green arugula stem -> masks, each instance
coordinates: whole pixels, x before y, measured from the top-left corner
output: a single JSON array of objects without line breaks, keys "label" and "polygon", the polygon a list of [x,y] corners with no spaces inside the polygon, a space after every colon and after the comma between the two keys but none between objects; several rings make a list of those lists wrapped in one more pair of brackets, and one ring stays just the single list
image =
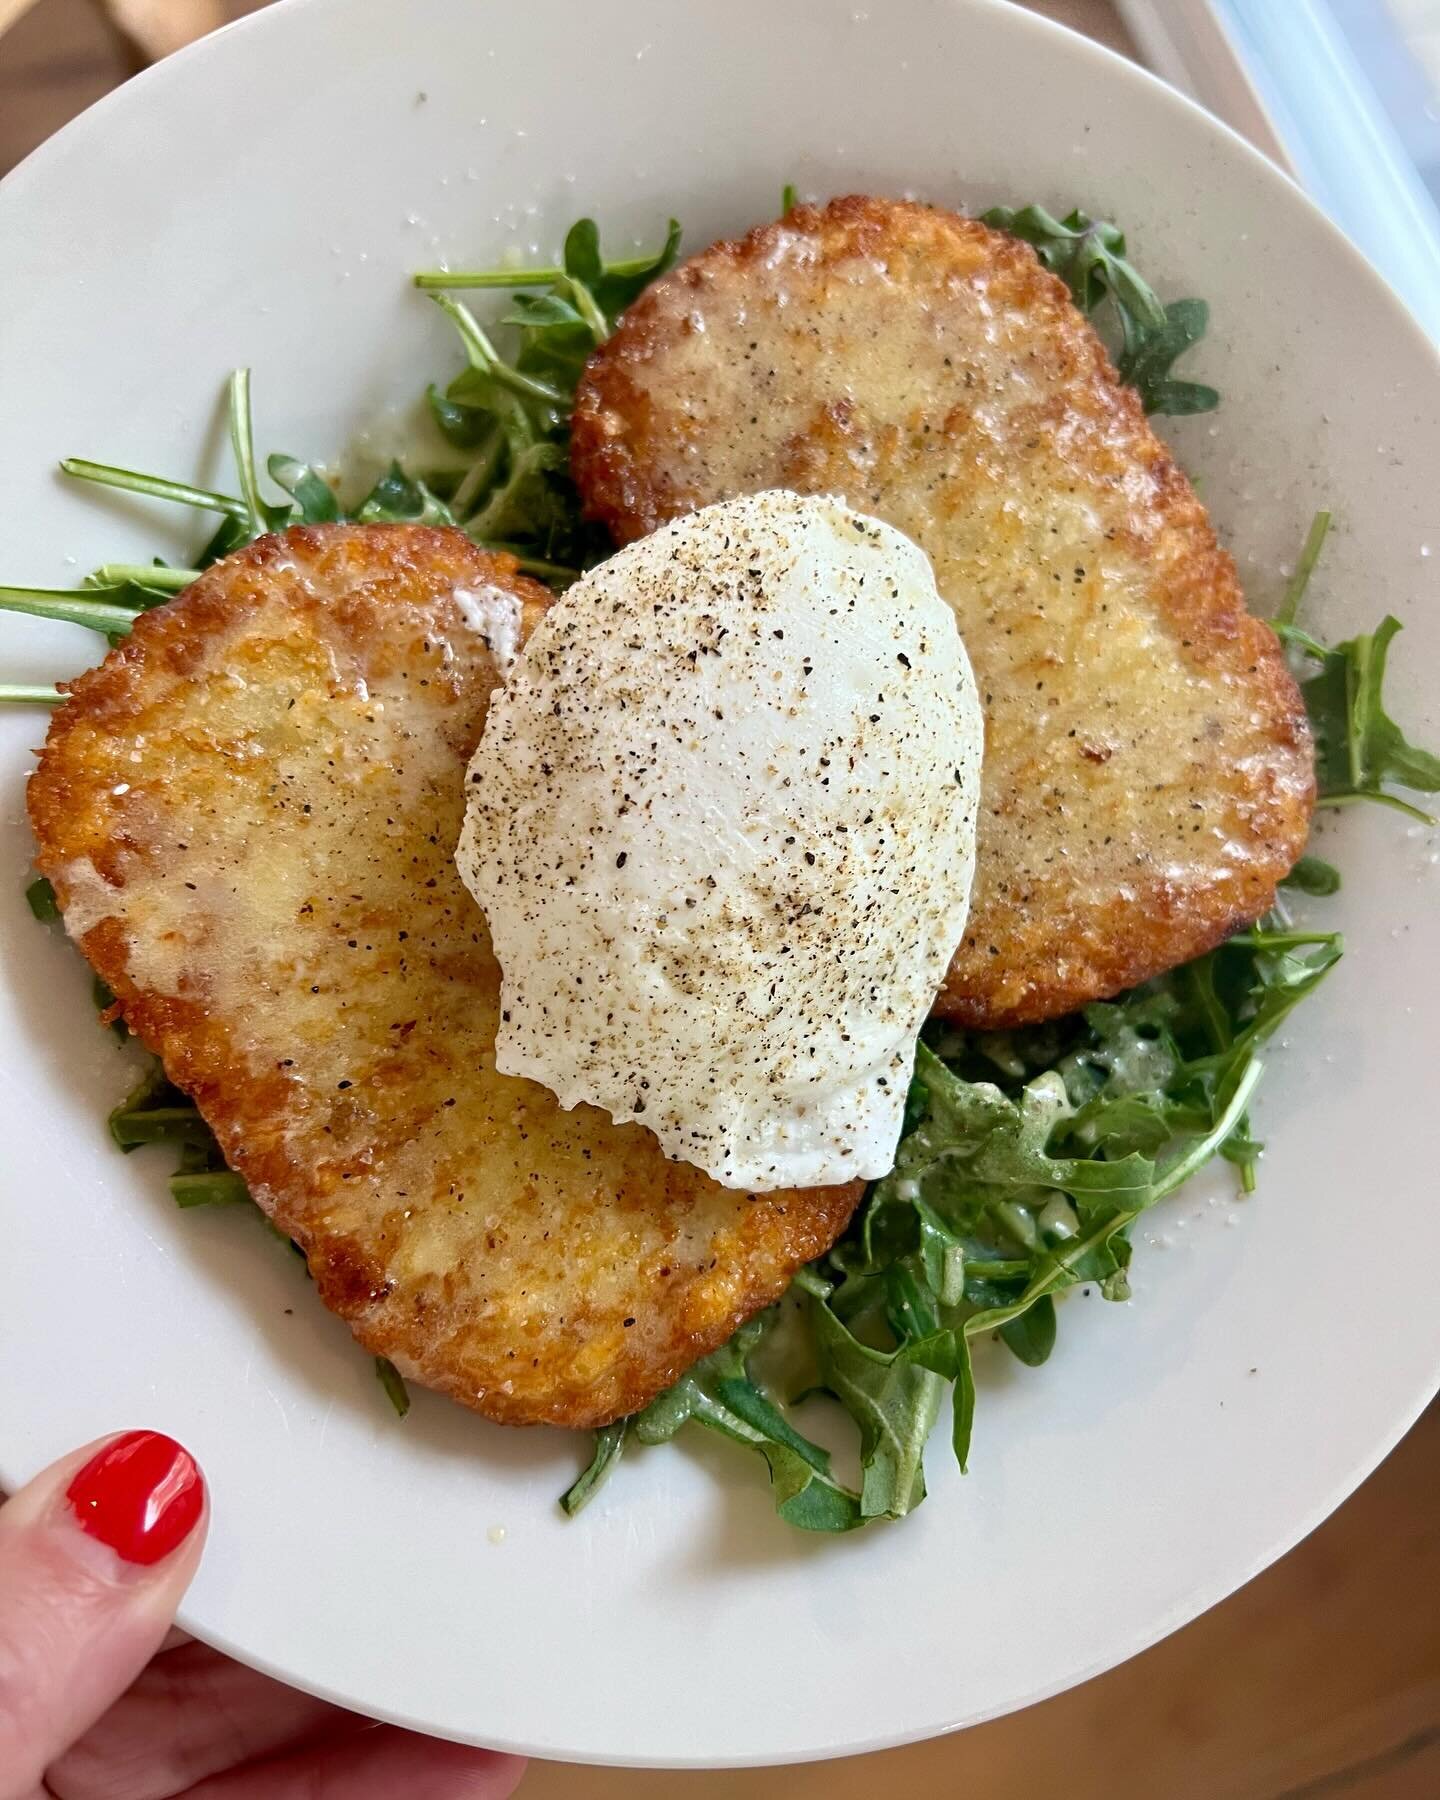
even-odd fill
[{"label": "green arugula stem", "polygon": [[202,510],[214,511],[242,520],[249,519],[249,509],[244,501],[231,496],[154,476],[78,458],[65,458],[59,465],[63,473],[74,478],[117,489],[163,499]]},{"label": "green arugula stem", "polygon": [[587,285],[575,277],[566,277],[564,284],[576,309],[594,336],[597,345],[605,343],[611,333],[604,315]]},{"label": "green arugula stem", "polygon": [[497,424],[490,432],[478,455],[465,474],[450,501],[451,511],[457,520],[463,520],[493,484],[506,448],[505,434]]},{"label": "green arugula stem", "polygon": [[95,571],[93,579],[100,585],[119,586],[130,583],[168,592],[179,592],[198,578],[200,571],[157,565],[113,563],[103,565]]},{"label": "green arugula stem", "polygon": [[242,491],[245,500],[246,516],[252,532],[258,535],[266,529],[264,504],[259,494],[254,455],[250,392],[250,372],[247,367],[233,370],[229,384],[229,420],[231,444]]},{"label": "green arugula stem", "polygon": [[156,1107],[115,1114],[111,1124],[112,1134],[121,1148],[130,1149],[146,1143],[179,1142],[209,1143],[212,1137],[209,1128],[193,1105]]},{"label": "green arugula stem", "polygon": [[1332,943],[1335,938],[1334,932],[1297,930],[1281,931],[1268,931],[1258,928],[1239,933],[1226,940],[1227,945],[1266,950],[1283,950]]},{"label": "green arugula stem", "polygon": [[0,609],[80,625],[104,634],[127,632],[139,614],[139,609],[122,606],[85,590],[58,590],[0,587]]},{"label": "green arugula stem", "polygon": [[199,1206],[236,1204],[251,1199],[243,1178],[228,1170],[183,1174],[170,1176],[170,1191],[177,1205],[186,1209]]},{"label": "green arugula stem", "polygon": [[1252,1056],[1238,1080],[1227,1104],[1213,1127],[1174,1162],[1157,1173],[1157,1179],[1143,1206],[1135,1209],[1132,1218],[1172,1194],[1215,1154],[1231,1135],[1244,1116],[1251,1096],[1263,1072],[1264,1063]]},{"label": "green arugula stem", "polygon": [[377,1355],[374,1360],[376,1376],[399,1417],[404,1418],[408,1412],[411,1404],[407,1386],[398,1369],[386,1358]]},{"label": "green arugula stem", "polygon": [[[514,268],[496,268],[468,271],[422,271],[414,274],[412,280],[415,287],[428,292],[447,289],[512,289],[568,285],[570,279],[565,269],[559,266],[518,266]],[[605,275],[624,279],[642,275],[654,266],[657,257],[654,253],[630,259],[604,263],[603,270]]]},{"label": "green arugula stem", "polygon": [[503,361],[489,338],[467,307],[443,294],[433,294],[433,298],[455,325],[473,365],[481,370],[499,385],[522,397],[539,401],[563,410],[568,410],[572,397],[550,383],[522,372]]},{"label": "green arugula stem", "polygon": [[52,706],[62,703],[65,698],[56,688],[37,684],[0,683],[0,705],[22,705],[26,704]]},{"label": "green arugula stem", "polygon": [[586,1506],[610,1475],[622,1455],[629,1426],[629,1419],[622,1419],[595,1431],[592,1461],[560,1499],[560,1504],[567,1516],[573,1517]]},{"label": "green arugula stem", "polygon": [[1313,520],[1299,559],[1273,623],[1287,625],[1292,625],[1319,558],[1331,524],[1332,516],[1329,511],[1318,511]]},{"label": "green arugula stem", "polygon": [[492,553],[509,555],[514,557],[521,572],[549,581],[572,582],[580,577],[581,571],[577,568],[559,564],[528,556],[515,546],[499,541],[475,539],[477,546]]},{"label": "green arugula stem", "polygon": [[1344,807],[1360,803],[1374,803],[1386,806],[1415,821],[1433,828],[1437,823],[1436,817],[1417,806],[1393,794],[1373,789],[1366,789],[1362,791],[1345,791],[1321,794],[1317,798],[1316,805],[1328,807]]}]

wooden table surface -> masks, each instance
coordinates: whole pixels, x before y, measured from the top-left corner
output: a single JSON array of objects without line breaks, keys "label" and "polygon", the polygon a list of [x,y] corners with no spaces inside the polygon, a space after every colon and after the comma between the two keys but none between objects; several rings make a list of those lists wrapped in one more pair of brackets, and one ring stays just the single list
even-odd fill
[{"label": "wooden table surface", "polygon": [[[1357,1494],[1300,1548],[1212,1612],[1124,1667],[1035,1708],[952,1738],[869,1757],[774,1771],[673,1774],[534,1766],[521,1789],[522,1800],[850,1800],[893,1794],[941,1797],[979,1793],[994,1800],[1320,1800],[1438,1800],[1440,1784],[1440,1408],[1437,1404]],[[137,68],[139,58],[93,0],[36,0],[0,40],[0,173]],[[1048,0],[1038,8],[1126,50],[1126,35],[1107,0]],[[224,0],[231,17],[264,0]]]}]

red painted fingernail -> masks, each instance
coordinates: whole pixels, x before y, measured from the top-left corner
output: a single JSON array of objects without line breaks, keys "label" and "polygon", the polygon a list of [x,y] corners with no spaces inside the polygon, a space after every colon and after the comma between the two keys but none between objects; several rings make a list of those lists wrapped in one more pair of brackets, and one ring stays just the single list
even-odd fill
[{"label": "red painted fingernail", "polygon": [[204,1481],[191,1455],[171,1437],[152,1431],[132,1431],[111,1442],[78,1471],[66,1492],[83,1530],[111,1547],[124,1561],[143,1566],[153,1565],[176,1549],[194,1529],[204,1507]]}]

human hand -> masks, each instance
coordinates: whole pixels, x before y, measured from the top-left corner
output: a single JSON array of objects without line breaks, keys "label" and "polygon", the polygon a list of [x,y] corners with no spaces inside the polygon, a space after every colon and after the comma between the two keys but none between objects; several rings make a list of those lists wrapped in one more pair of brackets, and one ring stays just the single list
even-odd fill
[{"label": "human hand", "polygon": [[0,1508],[0,1800],[315,1800],[505,1800],[525,1770],[521,1759],[448,1743],[372,1722],[251,1671],[171,1629],[173,1614],[199,1562],[207,1524],[204,1482],[195,1463],[175,1441],[153,1432],[132,1432],[87,1445],[51,1466]]}]

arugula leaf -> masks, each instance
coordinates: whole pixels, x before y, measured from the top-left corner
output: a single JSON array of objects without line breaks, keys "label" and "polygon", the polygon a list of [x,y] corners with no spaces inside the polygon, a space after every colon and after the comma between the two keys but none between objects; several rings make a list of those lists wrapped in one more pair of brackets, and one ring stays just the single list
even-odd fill
[{"label": "arugula leaf", "polygon": [[934,1027],[918,1051],[905,1133],[892,1175],[876,1183],[845,1239],[796,1282],[807,1295],[823,1384],[853,1416],[861,1437],[862,1516],[900,1516],[925,1493],[919,1459],[946,1381],[954,1385],[954,1449],[966,1466],[976,1406],[970,1343],[993,1332],[1029,1367],[1049,1357],[1058,1333],[1054,1296],[1079,1283],[1094,1283],[1108,1299],[1126,1298],[1131,1224],[1218,1154],[1230,1151],[1248,1168],[1258,1151],[1245,1120],[1261,1067],[1255,1051],[1339,959],[1336,934],[1293,930],[1277,919],[1235,938],[1190,966],[1066,1021],[1006,1034],[971,1037]]},{"label": "arugula leaf", "polygon": [[551,293],[538,296],[518,291],[512,298],[512,310],[501,318],[500,323],[517,325],[523,328],[540,328],[556,326],[588,330],[594,335],[594,327],[571,302],[558,293]]},{"label": "arugula leaf", "polygon": [[125,604],[101,590],[58,590],[34,588],[0,587],[0,611],[8,610],[80,625],[114,639],[126,634],[143,607]]},{"label": "arugula leaf", "polygon": [[692,1421],[758,1451],[768,1466],[777,1513],[789,1523],[805,1530],[828,1532],[851,1530],[864,1522],[860,1497],[831,1477],[829,1454],[797,1432],[749,1377],[747,1363],[769,1320],[765,1315],[742,1326],[726,1344],[695,1365],[683,1378],[629,1421],[636,1441],[653,1445],[671,1440],[683,1425]]},{"label": "arugula leaf", "polygon": [[1384,708],[1382,690],[1389,645],[1401,628],[1399,620],[1388,614],[1373,633],[1349,639],[1333,647],[1321,647],[1312,638],[1303,643],[1304,654],[1320,664],[1317,672],[1301,685],[1315,733],[1317,778],[1321,803],[1341,804],[1368,799],[1388,804],[1423,822],[1434,824],[1432,816],[1387,791],[1387,783],[1426,793],[1440,792],[1440,757],[1411,743]]},{"label": "arugula leaf", "polygon": [[603,263],[600,255],[598,233],[593,221],[582,219],[571,229],[566,241],[564,261],[567,275],[582,282],[590,291],[610,326],[623,310],[652,282],[667,271],[677,259],[682,233],[678,221],[670,219],[662,247],[652,255],[618,262]]},{"label": "arugula leaf", "polygon": [[552,441],[539,441],[512,454],[505,476],[493,487],[484,505],[467,520],[467,532],[478,541],[491,544],[541,537],[548,544],[563,534],[569,515],[568,498],[562,485],[549,477],[562,473],[567,466],[564,448]]},{"label": "arugula leaf", "polygon": [[1127,313],[1122,314],[1123,348],[1116,365],[1119,376],[1139,391],[1145,412],[1176,416],[1209,412],[1219,407],[1220,395],[1212,386],[1173,378],[1171,371],[1175,360],[1205,336],[1209,318],[1209,305],[1200,299],[1184,299],[1167,304],[1163,323],[1152,328]]},{"label": "arugula leaf", "polygon": [[341,516],[338,500],[328,483],[309,465],[287,455],[276,453],[267,458],[267,468],[273,480],[293,497],[300,522],[312,524],[338,521]]},{"label": "arugula leaf", "polygon": [[1057,1319],[1053,1298],[1047,1294],[1025,1312],[1000,1327],[999,1337],[1020,1361],[1030,1367],[1042,1366],[1052,1352],[1057,1336]]},{"label": "arugula leaf", "polygon": [[622,1455],[630,1423],[629,1419],[621,1419],[594,1432],[594,1449],[591,1462],[572,1485],[560,1496],[560,1505],[568,1516],[573,1517],[586,1506],[600,1488],[609,1478]]},{"label": "arugula leaf", "polygon": [[[807,1270],[797,1279],[810,1298],[809,1317],[819,1362],[822,1386],[837,1398],[860,1428],[862,1479],[860,1510],[863,1519],[901,1517],[926,1497],[922,1453],[938,1414],[946,1383],[907,1352],[909,1343],[922,1342],[937,1329],[933,1315],[916,1335],[888,1353],[860,1341],[827,1304],[831,1286]],[[910,1283],[918,1300],[921,1289],[911,1274]]]},{"label": "arugula leaf", "polygon": [[398,462],[393,462],[356,508],[352,516],[361,523],[406,521],[430,524],[453,524],[454,520],[450,510],[423,482],[408,475]]},{"label": "arugula leaf", "polygon": [[1322,804],[1341,805],[1367,800],[1387,805],[1427,825],[1437,822],[1431,815],[1388,790],[1393,785],[1424,793],[1440,793],[1440,756],[1412,743],[1383,706],[1383,685],[1391,642],[1402,628],[1399,620],[1388,614],[1372,633],[1359,635],[1330,647],[1296,622],[1300,607],[1332,519],[1324,510],[1315,517],[1294,575],[1272,625],[1303,667],[1310,664],[1314,670],[1302,683],[1302,693],[1315,737],[1318,798]]},{"label": "arugula leaf", "polygon": [[466,406],[450,400],[433,382],[426,390],[427,403],[432,417],[439,431],[453,447],[463,450],[473,450],[490,440],[496,433],[495,421],[484,409]]},{"label": "arugula leaf", "polygon": [[[150,1054],[132,1089],[108,1116],[108,1130],[117,1147],[126,1154],[145,1144],[172,1143],[180,1150],[177,1168],[168,1181],[172,1197],[180,1208],[248,1202],[251,1198],[243,1178],[227,1168],[215,1137],[190,1098],[169,1081],[158,1058]],[[113,1002],[113,994],[97,980],[95,994],[96,1005],[103,1013]]]},{"label": "arugula leaf", "polygon": [[1039,205],[1033,204],[1017,210],[997,205],[981,215],[982,223],[1018,236],[1033,246],[1043,265],[1064,279],[1081,310],[1092,313],[1107,294],[1134,319],[1156,330],[1165,324],[1165,308],[1148,284],[1125,258],[1126,244],[1124,233],[1111,222],[1095,220],[1077,208],[1060,221]]},{"label": "arugula leaf", "polygon": [[37,877],[25,890],[26,901],[35,920],[46,923],[57,921],[61,917],[58,902],[53,886],[47,878]]},{"label": "arugula leaf", "polygon": [[1281,883],[1282,887],[1293,888],[1312,897],[1327,897],[1339,892],[1341,885],[1341,873],[1334,865],[1316,856],[1308,854],[1301,857]]},{"label": "arugula leaf", "polygon": [[1146,413],[1191,414],[1215,410],[1221,397],[1213,387],[1172,378],[1172,364],[1205,335],[1209,314],[1205,301],[1187,298],[1165,305],[1127,259],[1125,234],[1111,222],[1096,220],[1077,208],[1061,220],[1036,204],[1020,209],[994,207],[980,216],[986,225],[1009,232],[1032,245],[1043,265],[1064,279],[1081,311],[1094,316],[1107,300],[1120,329],[1116,368],[1122,379],[1138,388]]}]

